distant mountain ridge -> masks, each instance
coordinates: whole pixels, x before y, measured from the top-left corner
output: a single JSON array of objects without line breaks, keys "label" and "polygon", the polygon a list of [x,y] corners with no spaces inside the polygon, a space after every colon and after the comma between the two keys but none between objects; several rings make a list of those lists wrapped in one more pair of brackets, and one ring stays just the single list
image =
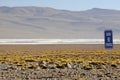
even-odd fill
[{"label": "distant mountain ridge", "polygon": [[83,11],[75,11],[63,10],[59,10],[47,7],[0,7],[0,38],[2,39],[11,38],[9,39],[15,38],[20,39],[26,38],[43,39],[84,39],[82,38],[97,39],[97,38],[102,39],[103,37],[103,33],[105,29],[112,29],[114,32],[114,36],[115,38],[119,38],[120,26],[120,11],[118,10],[112,10],[96,8],[91,9]]}]

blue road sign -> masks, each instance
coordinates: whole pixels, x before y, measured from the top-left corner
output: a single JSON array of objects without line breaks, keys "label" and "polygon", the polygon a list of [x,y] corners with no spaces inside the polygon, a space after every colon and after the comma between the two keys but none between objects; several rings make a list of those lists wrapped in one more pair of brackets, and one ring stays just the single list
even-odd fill
[{"label": "blue road sign", "polygon": [[105,30],[104,34],[105,42],[104,40],[105,44],[105,48],[108,49],[112,49],[113,47],[113,37],[112,30]]}]

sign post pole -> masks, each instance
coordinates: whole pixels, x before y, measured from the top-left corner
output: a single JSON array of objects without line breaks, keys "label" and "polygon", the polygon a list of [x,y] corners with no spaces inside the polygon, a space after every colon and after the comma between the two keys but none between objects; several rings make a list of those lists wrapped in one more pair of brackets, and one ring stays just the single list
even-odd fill
[{"label": "sign post pole", "polygon": [[[109,68],[108,73],[111,74],[112,73],[111,62],[111,55],[110,51],[113,47],[113,37],[112,30],[105,30],[104,34],[105,42],[105,48],[108,49],[108,60],[109,66],[108,70]],[[111,75],[111,77],[112,77],[112,76]]]},{"label": "sign post pole", "polygon": [[111,74],[112,73],[111,62],[112,62],[111,59],[111,54],[109,49],[108,54],[109,59],[108,57],[109,61],[109,72],[107,72]]}]

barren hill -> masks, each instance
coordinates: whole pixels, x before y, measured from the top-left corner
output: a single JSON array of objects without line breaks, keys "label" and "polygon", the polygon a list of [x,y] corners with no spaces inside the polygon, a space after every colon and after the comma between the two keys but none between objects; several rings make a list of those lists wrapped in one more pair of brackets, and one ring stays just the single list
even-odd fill
[{"label": "barren hill", "polygon": [[112,10],[95,8],[84,11],[77,11],[59,10],[55,9],[46,7],[0,7],[0,38],[13,38],[42,38],[40,39],[47,38],[87,38],[91,38],[89,39],[98,38],[103,38],[103,33],[105,29],[111,29],[113,30],[115,35],[114,36],[115,38],[119,38],[120,28],[120,11],[118,10]]}]

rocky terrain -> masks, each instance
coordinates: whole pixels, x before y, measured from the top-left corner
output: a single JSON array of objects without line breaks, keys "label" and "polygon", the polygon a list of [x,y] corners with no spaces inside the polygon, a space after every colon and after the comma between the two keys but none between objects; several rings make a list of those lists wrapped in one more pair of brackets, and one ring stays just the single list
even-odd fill
[{"label": "rocky terrain", "polygon": [[[89,66],[79,66],[78,68],[78,64],[68,64],[68,63],[64,66],[57,66],[53,63],[48,65],[49,66],[45,66],[45,62],[41,63],[42,67],[38,67],[36,68],[32,67],[32,66],[26,69],[21,67],[11,66],[8,67],[8,65],[4,65],[0,64],[0,79],[3,80],[120,80],[120,65],[112,65],[112,74],[108,73],[108,68],[104,65],[100,64],[99,67],[93,68]],[[98,66],[96,63],[91,63],[92,65],[97,66]],[[103,67],[100,67],[101,65]],[[5,67],[2,67],[3,66]]]},{"label": "rocky terrain", "polygon": [[111,56],[112,56],[111,60],[111,64],[109,63],[108,58],[108,53],[102,46],[104,45],[1,45],[0,48],[0,80],[120,80],[120,54],[119,45],[115,45],[115,49],[111,50]]}]

